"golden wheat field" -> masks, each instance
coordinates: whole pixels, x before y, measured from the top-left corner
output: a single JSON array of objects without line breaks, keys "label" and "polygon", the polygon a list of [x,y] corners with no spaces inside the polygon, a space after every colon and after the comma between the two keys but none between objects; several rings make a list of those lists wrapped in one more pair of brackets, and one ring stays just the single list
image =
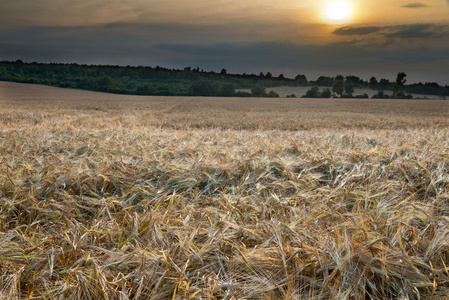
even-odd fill
[{"label": "golden wheat field", "polygon": [[123,96],[11,83],[0,83],[0,299],[396,299],[448,299],[449,283],[449,102],[440,100],[270,99],[145,97]]}]

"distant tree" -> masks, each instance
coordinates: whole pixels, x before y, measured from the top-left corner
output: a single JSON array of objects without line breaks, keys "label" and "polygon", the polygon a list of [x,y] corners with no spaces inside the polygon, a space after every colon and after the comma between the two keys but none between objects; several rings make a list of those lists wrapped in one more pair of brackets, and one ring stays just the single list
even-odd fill
[{"label": "distant tree", "polygon": [[222,85],[219,90],[219,95],[222,96],[229,97],[234,96],[236,92],[235,93],[235,88],[233,84],[227,83],[223,85]]},{"label": "distant tree", "polygon": [[222,69],[220,74],[223,75],[227,75],[227,70],[223,68],[224,69]]},{"label": "distant tree", "polygon": [[377,77],[371,77],[369,83],[370,88],[373,89],[377,88],[378,82],[376,78]]},{"label": "distant tree", "polygon": [[268,97],[273,98],[279,98],[280,96],[278,93],[272,90],[268,93]]},{"label": "distant tree", "polygon": [[406,81],[405,77],[407,77],[407,75],[403,72],[399,72],[401,73],[398,73],[396,80],[396,84],[400,86],[403,86],[404,85]]},{"label": "distant tree", "polygon": [[103,91],[107,91],[110,86],[112,85],[112,81],[113,81],[111,77],[105,75],[101,77],[96,80],[96,84],[94,85],[96,90]]},{"label": "distant tree", "polygon": [[267,95],[266,88],[261,85],[257,85],[251,89],[251,92],[254,97],[266,97]]},{"label": "distant tree", "polygon": [[365,82],[359,77],[358,76],[350,75],[348,76],[346,76],[345,79],[346,83],[352,84],[355,87],[359,87],[363,86]]},{"label": "distant tree", "polygon": [[345,82],[344,88],[345,92],[344,90],[344,96],[350,98],[352,98],[353,97],[354,89],[353,83],[349,82]]},{"label": "distant tree", "polygon": [[344,77],[341,75],[337,75],[334,80],[335,81],[344,80]]},{"label": "distant tree", "polygon": [[331,77],[321,76],[317,79],[316,84],[319,86],[327,86],[329,87],[333,85],[334,80],[335,79]]},{"label": "distant tree", "polygon": [[137,87],[136,93],[140,95],[150,95],[155,93],[155,91],[152,87],[151,89],[150,85],[147,83],[144,84]]},{"label": "distant tree", "polygon": [[405,77],[408,76],[403,72],[399,72],[397,75],[397,77],[394,85],[393,86],[393,97],[395,98],[397,93],[402,90],[406,81]]},{"label": "distant tree", "polygon": [[214,96],[217,94],[218,90],[218,83],[207,80],[199,80],[201,81],[196,81],[191,84],[190,89],[192,95],[201,96]]},{"label": "distant tree", "polygon": [[267,72],[266,76],[265,74],[265,78],[267,78],[271,79],[272,78],[272,74],[270,72]]},{"label": "distant tree", "polygon": [[7,74],[6,68],[4,66],[0,66],[0,78],[5,78]]},{"label": "distant tree", "polygon": [[341,97],[343,96],[345,89],[344,80],[342,79],[335,81],[332,88],[332,92],[333,92]]},{"label": "distant tree", "polygon": [[368,99],[369,97],[369,95],[365,93],[363,94],[361,94],[353,96],[353,98],[361,99],[365,98]]},{"label": "distant tree", "polygon": [[252,95],[251,93],[243,91],[237,91],[234,96],[237,97],[251,97]]},{"label": "distant tree", "polygon": [[399,99],[412,99],[413,97],[412,95],[408,94],[407,94],[403,91],[398,91],[394,97],[394,98]]},{"label": "distant tree", "polygon": [[285,78],[283,74],[280,74],[278,77],[279,80],[284,80]]},{"label": "distant tree", "polygon": [[374,99],[387,99],[391,98],[391,96],[387,94],[386,95],[383,91],[379,91],[379,92],[371,97]]},{"label": "distant tree", "polygon": [[264,78],[265,76],[263,72],[260,72],[259,76],[260,78]]},{"label": "distant tree", "polygon": [[295,77],[295,81],[299,84],[306,84],[308,83],[307,79],[305,75],[300,74]]},{"label": "distant tree", "polygon": [[330,89],[328,88],[324,89],[321,93],[321,98],[330,98],[332,97],[332,93]]},{"label": "distant tree", "polygon": [[390,81],[388,79],[384,79],[382,78],[379,82],[379,86],[383,89],[385,89],[389,87],[390,85]]},{"label": "distant tree", "polygon": [[316,87],[313,87],[306,92],[306,94],[301,98],[318,98],[322,95],[320,95],[319,87],[315,86]]},{"label": "distant tree", "polygon": [[137,81],[133,80],[131,80],[126,84],[126,88],[129,90],[135,90],[137,86],[138,86]]},{"label": "distant tree", "polygon": [[444,98],[445,100],[448,95],[449,97],[449,91],[446,87],[445,89],[442,89],[439,95],[440,98],[444,100]]}]

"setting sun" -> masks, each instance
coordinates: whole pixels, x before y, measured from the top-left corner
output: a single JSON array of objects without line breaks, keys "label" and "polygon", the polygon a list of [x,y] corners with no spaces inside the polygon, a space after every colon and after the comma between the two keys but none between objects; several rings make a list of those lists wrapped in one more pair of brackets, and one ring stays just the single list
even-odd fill
[{"label": "setting sun", "polygon": [[329,23],[335,24],[339,24],[348,22],[353,16],[353,9],[352,5],[349,1],[343,0],[330,0],[325,4],[324,11],[324,20]]}]

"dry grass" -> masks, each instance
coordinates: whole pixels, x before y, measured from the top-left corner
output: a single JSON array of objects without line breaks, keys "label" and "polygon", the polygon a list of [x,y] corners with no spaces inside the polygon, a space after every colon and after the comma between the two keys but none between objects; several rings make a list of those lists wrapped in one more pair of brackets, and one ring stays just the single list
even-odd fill
[{"label": "dry grass", "polygon": [[449,289],[449,154],[448,101],[428,101],[290,100],[127,97],[22,85],[0,83],[0,232],[0,299],[446,299]]}]

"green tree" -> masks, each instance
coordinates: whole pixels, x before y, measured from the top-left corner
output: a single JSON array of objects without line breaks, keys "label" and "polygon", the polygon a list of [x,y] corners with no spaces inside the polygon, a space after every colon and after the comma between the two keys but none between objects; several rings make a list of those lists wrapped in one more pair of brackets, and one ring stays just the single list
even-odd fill
[{"label": "green tree", "polygon": [[408,76],[403,72],[399,72],[397,76],[396,80],[393,87],[393,98],[395,98],[397,93],[402,90],[406,81],[405,77]]},{"label": "green tree", "polygon": [[410,99],[414,98],[411,96],[413,95],[407,94],[403,91],[399,91],[398,93],[397,91],[395,98],[398,99]]},{"label": "green tree", "polygon": [[314,87],[313,87],[306,92],[306,94],[301,98],[319,98],[320,96],[320,92],[318,87],[316,86]]},{"label": "green tree", "polygon": [[2,78],[6,77],[7,72],[5,67],[4,66],[0,66],[0,78]]},{"label": "green tree", "polygon": [[331,90],[328,88],[324,89],[321,93],[321,98],[331,98],[332,94]]},{"label": "green tree", "polygon": [[107,91],[110,86],[112,85],[112,81],[113,81],[111,77],[105,75],[101,77],[96,80],[95,89],[101,91]]},{"label": "green tree", "polygon": [[267,93],[265,87],[264,87],[261,85],[257,85],[251,89],[251,92],[254,97],[267,97]]},{"label": "green tree", "polygon": [[333,92],[341,97],[342,97],[345,89],[344,80],[342,79],[340,79],[335,81],[332,88],[332,92]]},{"label": "green tree", "polygon": [[155,90],[147,83],[146,83],[142,85],[137,86],[136,93],[140,95],[151,95],[155,93]]},{"label": "green tree", "polygon": [[214,96],[217,94],[218,90],[218,83],[207,80],[202,80],[198,81],[195,81],[195,82],[191,84],[190,89],[192,95],[199,96]]},{"label": "green tree", "polygon": [[344,96],[350,98],[354,97],[353,96],[354,91],[354,87],[352,83],[348,82],[346,82],[344,86]]},{"label": "green tree", "polygon": [[235,89],[234,85],[229,83],[226,83],[222,85],[219,90],[219,95],[221,96],[230,97],[235,95]]},{"label": "green tree", "polygon": [[272,90],[268,93],[268,97],[273,98],[279,98],[280,96],[278,93]]},{"label": "green tree", "polygon": [[376,76],[375,78],[374,76],[370,78],[369,85],[371,89],[373,89],[377,88],[378,82],[376,78]]},{"label": "green tree", "polygon": [[306,84],[308,83],[307,79],[305,75],[300,74],[295,77],[295,81],[299,84]]},{"label": "green tree", "polygon": [[[331,77],[321,76],[316,80],[316,84],[319,86],[328,86],[328,87],[332,86],[334,82],[334,78]],[[342,78],[343,80],[343,77]]]},{"label": "green tree", "polygon": [[386,94],[382,91],[379,91],[379,92],[371,97],[374,99],[387,99],[391,98],[390,95]]},{"label": "green tree", "polygon": [[387,79],[381,78],[378,84],[378,85],[380,88],[381,89],[385,89],[390,88],[391,84],[390,86],[390,81]]}]

